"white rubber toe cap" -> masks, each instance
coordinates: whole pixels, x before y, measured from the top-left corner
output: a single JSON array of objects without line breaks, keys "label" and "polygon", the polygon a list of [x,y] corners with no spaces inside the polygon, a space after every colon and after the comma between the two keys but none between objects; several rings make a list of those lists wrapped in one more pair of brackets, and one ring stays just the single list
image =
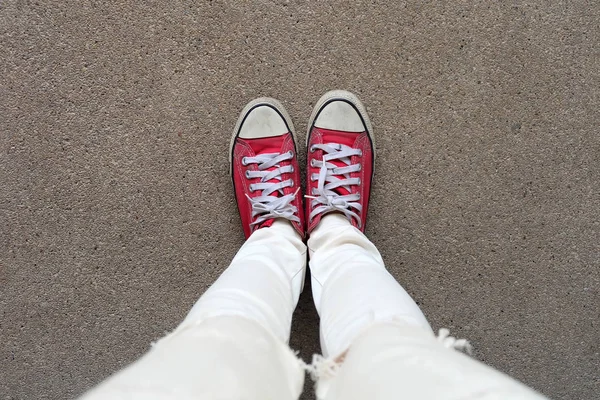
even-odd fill
[{"label": "white rubber toe cap", "polygon": [[239,137],[246,139],[251,139],[278,136],[286,133],[289,131],[285,121],[281,115],[276,110],[269,106],[265,105],[261,105],[249,111],[240,128]]},{"label": "white rubber toe cap", "polygon": [[314,126],[325,129],[349,132],[363,132],[367,130],[358,112],[354,107],[345,101],[333,101],[324,107],[318,115],[314,123]]}]

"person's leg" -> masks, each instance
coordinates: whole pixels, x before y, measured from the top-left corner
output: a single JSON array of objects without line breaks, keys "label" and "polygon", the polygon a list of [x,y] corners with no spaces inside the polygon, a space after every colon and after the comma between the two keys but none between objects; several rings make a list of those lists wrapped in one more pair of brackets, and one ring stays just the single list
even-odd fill
[{"label": "person's leg", "polygon": [[277,220],[272,225],[255,231],[241,248],[229,267],[196,303],[184,321],[182,325],[196,324],[210,317],[222,315],[235,315],[256,321],[283,342],[288,342],[290,333],[292,314],[296,306],[304,280],[306,260],[306,247],[301,237],[287,220]]},{"label": "person's leg", "polygon": [[377,249],[363,234],[367,215],[375,155],[374,150],[372,128],[364,106],[353,94],[345,91],[333,91],[327,93],[317,102],[309,123],[308,144],[307,189],[306,215],[310,240],[308,242],[313,295],[316,307],[321,319],[321,344],[324,355],[336,357],[345,351],[356,336],[373,323],[400,319],[406,323],[430,330],[428,323],[418,307],[411,298],[388,272]]},{"label": "person's leg", "polygon": [[431,333],[431,328],[419,308],[408,294],[387,271],[380,255],[375,246],[341,214],[331,214],[323,217],[317,228],[312,231],[309,241],[310,262],[313,296],[320,319],[321,348],[325,357],[338,357],[346,351],[355,338],[371,325],[385,321],[400,321],[407,325],[418,327]]},{"label": "person's leg", "polygon": [[321,316],[321,337],[324,356],[329,358],[317,363],[314,375],[319,380],[317,390],[318,398],[351,400],[368,398],[379,399],[533,399],[542,397],[513,379],[453,349],[454,345],[467,348],[466,342],[446,337],[436,338],[418,307],[406,292],[387,271],[374,245],[342,216],[333,214],[325,216],[311,235],[309,242],[310,262],[313,286],[321,294],[314,297],[320,299],[317,307]]},{"label": "person's leg", "polygon": [[379,399],[413,399],[484,400],[501,399],[540,400],[545,398],[512,378],[451,348],[444,340],[437,340],[430,331],[399,322],[382,322],[371,326],[355,339],[348,350],[344,360],[330,377],[325,377],[321,390],[322,398],[330,400],[357,400],[366,398]]},{"label": "person's leg", "polygon": [[310,238],[308,242],[314,300],[321,319],[321,339],[324,358],[313,364],[312,376],[317,380],[317,397],[331,399],[396,398],[416,399],[539,398],[537,394],[510,378],[457,352],[454,348],[469,348],[468,343],[443,336],[437,340],[419,308],[407,293],[387,271],[379,252],[363,233],[369,199],[374,153],[372,130],[364,108],[354,96],[346,92],[330,92],[317,103],[309,124],[309,161],[307,186],[311,192],[312,201],[306,205]]},{"label": "person's leg", "polygon": [[279,104],[270,99],[260,99],[249,104],[242,113],[232,141],[232,171],[237,200],[247,240],[227,269],[197,302],[180,326],[172,333],[154,345],[150,352],[85,395],[83,399],[214,399],[257,399],[274,398],[286,400],[296,400],[301,393],[304,377],[303,364],[288,347],[292,314],[302,288],[306,264],[306,247],[303,242],[303,217],[299,211],[301,200],[298,193],[299,179],[291,122]]},{"label": "person's leg", "polygon": [[90,392],[84,399],[143,399],[240,398],[259,399],[266,398],[297,399],[302,389],[304,373],[300,362],[286,344],[288,340],[292,313],[300,292],[306,255],[302,240],[289,223],[276,221],[273,226],[257,230],[242,247],[229,267],[208,291],[200,298],[187,317],[175,331],[154,345],[149,353]]}]

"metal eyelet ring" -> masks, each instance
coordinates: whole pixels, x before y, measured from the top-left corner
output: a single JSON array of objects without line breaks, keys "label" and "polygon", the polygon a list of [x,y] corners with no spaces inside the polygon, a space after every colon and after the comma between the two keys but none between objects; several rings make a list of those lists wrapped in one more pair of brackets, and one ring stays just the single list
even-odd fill
[{"label": "metal eyelet ring", "polygon": [[291,179],[290,178],[291,186],[294,186],[294,181],[295,180]]},{"label": "metal eyelet ring", "polygon": [[311,146],[309,150],[310,150],[311,154],[312,153],[316,151],[316,148],[313,146],[315,145]]},{"label": "metal eyelet ring", "polygon": [[295,171],[294,166],[291,166],[290,174],[291,173],[293,173]]},{"label": "metal eyelet ring", "polygon": [[359,192],[358,194],[358,200],[362,199],[361,198],[361,196]]},{"label": "metal eyelet ring", "polygon": [[362,169],[362,165],[360,164],[358,164],[358,171],[361,171]]},{"label": "metal eyelet ring", "polygon": [[250,171],[248,170],[246,170],[245,173],[246,178],[249,179],[250,179]]},{"label": "metal eyelet ring", "polygon": [[243,166],[247,166],[248,165],[247,160],[246,156],[245,158],[244,156],[241,161],[241,162]]},{"label": "metal eyelet ring", "polygon": [[311,167],[315,167],[316,166],[315,163],[315,159],[311,159],[310,164]]},{"label": "metal eyelet ring", "polygon": [[249,190],[251,193],[255,191],[254,189],[254,185],[252,184],[250,185],[249,186]]},{"label": "metal eyelet ring", "polygon": [[363,153],[362,150],[359,150],[359,152],[358,156],[361,157],[362,157]]},{"label": "metal eyelet ring", "polygon": [[358,182],[357,185],[361,185],[361,180],[362,179],[358,178]]},{"label": "metal eyelet ring", "polygon": [[293,151],[289,150],[291,151],[288,151],[288,155],[291,157],[295,156],[294,155]]}]

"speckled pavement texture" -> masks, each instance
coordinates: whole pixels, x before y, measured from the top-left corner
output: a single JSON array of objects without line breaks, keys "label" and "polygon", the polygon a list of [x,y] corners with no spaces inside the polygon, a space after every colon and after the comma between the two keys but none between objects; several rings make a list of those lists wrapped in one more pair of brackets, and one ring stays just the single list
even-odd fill
[{"label": "speckled pavement texture", "polygon": [[[240,110],[252,98],[266,95],[280,99],[293,117],[302,142],[313,103],[327,90],[341,87],[355,92],[366,103],[377,137],[376,177],[367,233],[381,251],[389,269],[421,306],[434,328],[448,327],[454,335],[472,340],[476,357],[556,399],[593,399],[600,393],[600,260],[600,102],[600,3],[592,1],[547,2],[293,1],[6,1],[0,2],[0,399],[62,399],[76,396],[144,353],[152,342],[175,327],[195,301],[224,269],[244,241],[229,179],[227,155],[230,134]],[[291,343],[305,359],[318,350],[317,317],[306,290],[296,312]]]}]

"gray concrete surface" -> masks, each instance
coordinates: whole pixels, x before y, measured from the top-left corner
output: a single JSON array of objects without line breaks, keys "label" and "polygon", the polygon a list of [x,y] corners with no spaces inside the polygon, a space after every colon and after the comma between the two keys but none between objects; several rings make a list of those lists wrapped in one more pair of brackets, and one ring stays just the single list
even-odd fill
[{"label": "gray concrete surface", "polygon": [[[153,341],[176,326],[196,299],[226,267],[243,240],[228,174],[227,150],[230,132],[243,105],[255,96],[268,95],[280,99],[294,118],[302,139],[313,103],[326,89],[345,88],[356,92],[368,107],[378,139],[377,173],[367,233],[381,250],[390,270],[417,300],[435,328],[448,327],[457,336],[472,340],[477,358],[512,375],[555,399],[592,399],[600,392],[599,370],[600,206],[599,70],[599,2],[517,2],[291,1],[5,1],[0,2],[0,393],[2,399],[61,399],[74,397],[142,354]],[[307,359],[318,350],[317,317],[306,291],[296,313],[291,344]]]}]

